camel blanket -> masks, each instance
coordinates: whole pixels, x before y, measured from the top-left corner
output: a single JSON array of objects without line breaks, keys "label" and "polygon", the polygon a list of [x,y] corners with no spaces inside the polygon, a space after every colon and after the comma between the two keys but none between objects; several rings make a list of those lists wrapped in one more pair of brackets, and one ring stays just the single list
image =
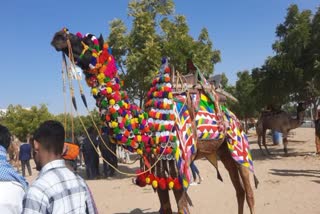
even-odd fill
[{"label": "camel blanket", "polygon": [[188,110],[187,105],[185,105],[186,96],[182,95],[175,96],[175,104],[174,108],[176,117],[176,130],[178,139],[177,144],[178,149],[176,150],[175,157],[177,161],[177,166],[182,180],[182,184],[184,188],[188,188],[191,178],[190,167],[189,167],[192,154],[196,153],[196,148],[195,139],[193,133],[193,128],[192,121],[190,117],[190,113]]},{"label": "camel blanket", "polygon": [[215,108],[213,103],[209,102],[209,98],[203,93],[200,93],[200,95],[195,94],[192,98],[194,102],[199,99],[198,107],[196,113],[196,117],[195,117],[197,129],[197,135],[198,139],[203,140],[216,140],[220,139],[224,137],[224,134],[220,131],[219,130],[219,125],[217,115],[215,112]]},{"label": "camel blanket", "polygon": [[243,130],[242,131],[240,122],[232,112],[222,105],[221,108],[224,113],[224,120],[227,121],[228,127],[226,127],[227,129],[227,133],[226,138],[228,145],[228,147],[234,160],[236,161],[240,164],[250,169],[250,171],[254,172],[252,156],[249,147],[249,142],[247,137]]}]

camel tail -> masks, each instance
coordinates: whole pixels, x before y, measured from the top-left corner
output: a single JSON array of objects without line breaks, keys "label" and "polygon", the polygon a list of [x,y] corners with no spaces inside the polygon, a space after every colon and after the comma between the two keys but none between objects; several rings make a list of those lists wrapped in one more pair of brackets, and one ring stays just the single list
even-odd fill
[{"label": "camel tail", "polygon": [[255,187],[257,190],[259,182],[255,174],[254,175],[254,179]]},{"label": "camel tail", "polygon": [[218,169],[217,170],[217,177],[222,183],[223,181],[222,177]]}]

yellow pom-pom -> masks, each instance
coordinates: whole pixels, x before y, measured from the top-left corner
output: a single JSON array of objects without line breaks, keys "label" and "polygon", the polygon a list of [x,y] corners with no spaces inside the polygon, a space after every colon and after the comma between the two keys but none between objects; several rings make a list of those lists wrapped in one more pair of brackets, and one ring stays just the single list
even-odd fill
[{"label": "yellow pom-pom", "polygon": [[114,105],[115,104],[115,100],[113,99],[112,98],[109,102],[110,105]]},{"label": "yellow pom-pom", "polygon": [[147,184],[150,184],[150,180],[151,181],[149,177],[147,177],[145,181],[146,181]]},{"label": "yellow pom-pom", "polygon": [[183,179],[183,183],[182,181],[184,187],[188,187],[188,183],[189,185],[188,181],[184,180]]},{"label": "yellow pom-pom", "polygon": [[106,90],[108,94],[112,93],[112,88],[111,87],[107,87]]},{"label": "yellow pom-pom", "polygon": [[97,95],[98,91],[98,89],[96,88],[92,88],[91,92],[92,92],[93,95]]},{"label": "yellow pom-pom", "polygon": [[152,183],[153,188],[157,188],[158,187],[158,183],[157,180],[153,180]]},{"label": "yellow pom-pom", "polygon": [[173,98],[173,96],[171,92],[168,93],[168,98],[171,99]]},{"label": "yellow pom-pom", "polygon": [[138,149],[136,150],[137,154],[142,155],[143,153],[141,149]]},{"label": "yellow pom-pom", "polygon": [[111,126],[113,128],[114,128],[118,127],[118,123],[116,121],[112,121]]},{"label": "yellow pom-pom", "polygon": [[141,135],[137,135],[137,141],[140,142],[141,142],[142,138]]},{"label": "yellow pom-pom", "polygon": [[171,181],[168,183],[168,187],[170,190],[173,189],[174,185],[174,183],[175,182]]},{"label": "yellow pom-pom", "polygon": [[160,137],[158,136],[156,136],[155,141],[156,144],[159,144]]}]

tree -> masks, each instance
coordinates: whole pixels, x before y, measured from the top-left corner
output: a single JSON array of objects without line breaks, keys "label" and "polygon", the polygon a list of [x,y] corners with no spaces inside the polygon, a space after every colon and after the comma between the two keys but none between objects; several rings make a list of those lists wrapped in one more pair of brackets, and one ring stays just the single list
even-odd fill
[{"label": "tree", "polygon": [[[98,110],[96,109],[95,109],[88,114],[90,115],[75,117],[75,116],[68,113],[66,114],[59,114],[55,116],[55,119],[63,124],[65,128],[67,138],[72,138],[72,132],[74,136],[79,136],[84,134],[86,129],[90,127],[95,127],[94,123],[99,129],[101,126],[101,121]],[[73,129],[72,131],[72,127],[73,125]],[[94,122],[91,121],[93,120]]]},{"label": "tree", "polygon": [[189,28],[187,24],[185,16],[174,14],[174,4],[172,0],[161,1],[155,0],[142,0],[138,1],[130,1],[128,14],[132,19],[132,26],[129,33],[123,21],[117,19],[110,22],[110,33],[108,41],[120,68],[123,72],[122,77],[125,83],[124,88],[128,93],[129,97],[134,101],[138,101],[141,108],[147,91],[150,87],[151,82],[160,66],[162,56],[170,57],[170,62],[178,71],[186,73],[186,60],[191,58],[204,73],[208,76],[213,72],[213,65],[220,60],[220,52],[213,49],[213,44],[209,36],[207,29],[203,28],[199,35],[198,40],[193,39],[189,34]]},{"label": "tree", "polygon": [[318,65],[320,53],[319,43],[320,27],[320,14],[319,9],[313,17],[310,10],[305,10],[300,12],[297,5],[291,5],[287,10],[287,14],[283,23],[279,24],[276,30],[277,39],[272,47],[276,54],[275,56],[269,57],[261,68],[256,69],[251,73],[256,85],[255,94],[262,98],[258,104],[268,105],[273,104],[280,106],[289,102],[306,101],[312,101],[315,110],[319,103],[319,84],[315,84],[320,78],[320,69]]},{"label": "tree", "polygon": [[232,104],[233,108],[232,107],[233,110],[239,118],[244,119],[245,123],[246,131],[248,126],[247,124],[248,118],[253,117],[255,117],[257,113],[256,111],[255,102],[256,101],[253,95],[254,86],[254,82],[251,75],[248,71],[241,71],[243,72],[238,72],[237,75],[238,79],[236,83],[234,95],[238,100],[240,102]]},{"label": "tree", "polygon": [[48,119],[52,119],[55,117],[51,114],[50,114],[46,105],[42,104],[39,108],[35,106],[33,106],[29,109],[24,108],[20,105],[15,106],[11,105],[9,105],[7,111],[3,117],[2,122],[5,126],[7,126],[11,133],[12,134],[16,136],[22,141],[26,141],[28,134],[32,134],[36,129],[39,125],[41,123]]}]

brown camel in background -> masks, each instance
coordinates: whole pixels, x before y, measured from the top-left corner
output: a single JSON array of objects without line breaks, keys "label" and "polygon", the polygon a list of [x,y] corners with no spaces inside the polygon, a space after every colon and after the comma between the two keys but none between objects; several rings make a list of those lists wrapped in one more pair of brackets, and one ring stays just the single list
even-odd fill
[{"label": "brown camel in background", "polygon": [[[315,138],[316,150],[316,154],[320,154],[320,116],[318,114],[318,117],[315,121]],[[320,112],[318,113],[319,114]]]},{"label": "brown camel in background", "polygon": [[[212,165],[218,168],[217,161],[219,155],[222,162],[228,171],[236,192],[238,207],[238,213],[243,214],[244,202],[246,198],[251,214],[255,213],[254,208],[254,200],[253,191],[250,184],[250,172],[248,168],[237,163],[232,157],[227,145],[226,138],[222,138],[214,142],[206,140],[202,141],[197,141],[197,154],[191,158],[197,159],[205,157]],[[79,37],[64,30],[63,30],[56,33],[51,43],[54,48],[58,51],[61,51],[70,57],[71,52],[73,59],[82,69],[86,77],[88,82],[90,77],[98,74],[89,73],[91,67],[90,62],[91,55],[90,51],[94,45],[90,39],[86,40]],[[178,172],[175,159],[160,160],[152,170],[158,175],[165,178],[166,176],[177,177]],[[187,193],[184,189],[176,190],[178,189],[172,189],[178,206],[178,212],[189,214],[188,203],[191,204]],[[163,190],[158,188],[156,189],[161,203],[160,213],[172,213],[168,189]],[[151,165],[158,159],[154,155],[146,156]],[[102,49],[104,41],[101,35],[99,39],[100,48]],[[86,52],[84,49],[84,44],[89,47]],[[193,106],[187,106],[191,109]],[[95,98],[98,100],[97,95]],[[105,111],[105,109],[99,109]]]},{"label": "brown camel in background", "polygon": [[19,139],[14,136],[12,142],[9,147],[7,152],[8,152],[9,157],[9,161],[12,166],[16,168],[19,173],[21,164],[19,159],[20,143]]},{"label": "brown camel in background", "polygon": [[287,148],[288,141],[287,139],[289,131],[298,127],[303,123],[306,108],[306,104],[304,103],[299,103],[297,107],[297,114],[296,118],[292,118],[291,115],[286,112],[282,111],[265,111],[261,113],[260,117],[257,122],[256,127],[256,132],[258,136],[258,144],[260,148],[262,152],[261,141],[262,138],[262,143],[266,150],[269,155],[270,153],[266,144],[266,130],[269,129],[280,132],[282,133],[284,149],[284,153],[286,154],[288,153]]}]

